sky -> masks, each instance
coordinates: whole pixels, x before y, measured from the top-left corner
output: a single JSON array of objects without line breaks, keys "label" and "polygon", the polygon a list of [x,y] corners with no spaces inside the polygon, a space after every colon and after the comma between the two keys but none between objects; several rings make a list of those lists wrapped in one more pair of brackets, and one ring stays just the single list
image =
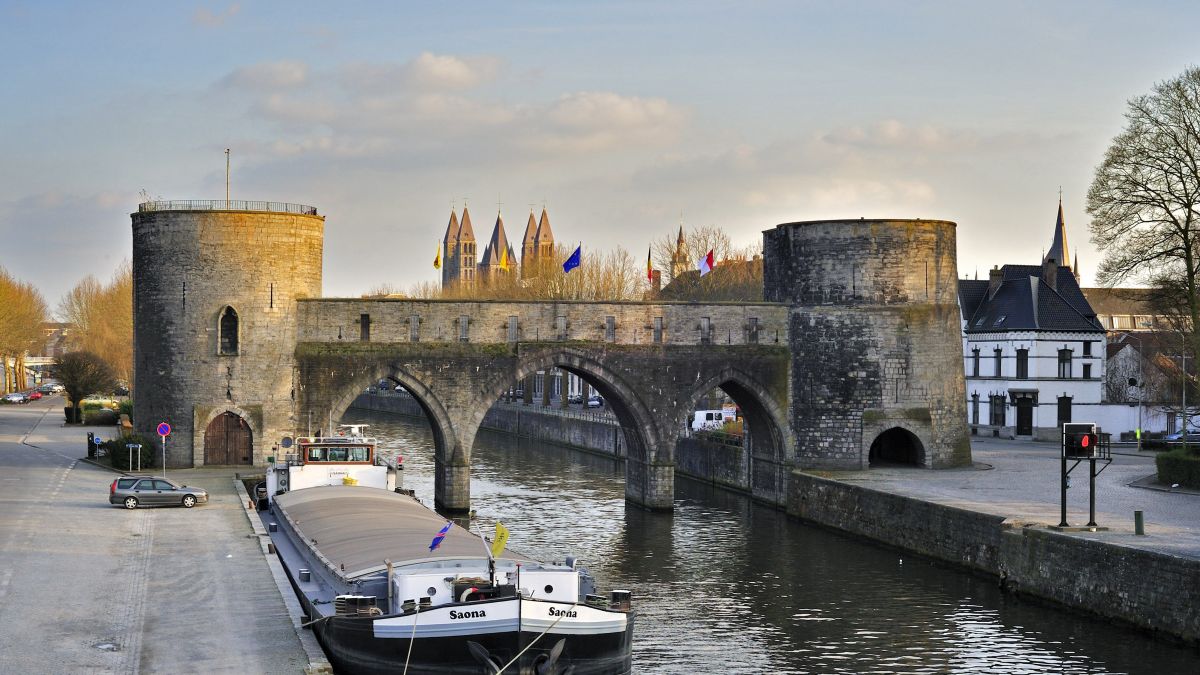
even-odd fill
[{"label": "sky", "polygon": [[547,207],[556,237],[594,251],[623,247],[638,258],[650,241],[683,227],[718,226],[740,247],[760,242],[762,231],[788,221],[846,218],[938,218],[957,222],[959,277],[985,276],[993,264],[1038,264],[1051,239],[1061,189],[1071,254],[1078,253],[1084,285],[1092,285],[1101,253],[1089,243],[1086,189],[1112,138],[1123,126],[1127,100],[1199,62],[1197,43],[1169,27],[1200,25],[1200,4],[1185,2],[662,2],[564,3],[42,2],[0,2],[0,268],[40,289],[51,308],[86,274],[107,280],[132,251],[130,212],[149,199],[223,199],[226,147],[231,149],[231,198],[304,203],[325,215],[324,295],[353,297],[384,284],[399,288],[441,278],[431,265],[452,208],[469,203],[477,239],[487,238],[499,207],[512,238],[519,238],[531,208]]}]

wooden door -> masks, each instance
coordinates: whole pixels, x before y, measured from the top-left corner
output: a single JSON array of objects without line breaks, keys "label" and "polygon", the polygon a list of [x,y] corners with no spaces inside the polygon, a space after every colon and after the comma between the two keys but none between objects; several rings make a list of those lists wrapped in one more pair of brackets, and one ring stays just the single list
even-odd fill
[{"label": "wooden door", "polygon": [[242,418],[231,412],[226,412],[212,420],[206,430],[204,440],[204,460],[206,465],[252,465],[252,434],[248,425]]}]

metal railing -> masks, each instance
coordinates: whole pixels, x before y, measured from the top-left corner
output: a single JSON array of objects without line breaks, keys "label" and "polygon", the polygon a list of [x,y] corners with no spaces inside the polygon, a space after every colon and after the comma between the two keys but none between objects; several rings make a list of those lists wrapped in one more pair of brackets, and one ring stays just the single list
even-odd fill
[{"label": "metal railing", "polygon": [[171,200],[145,202],[138,205],[138,212],[175,211],[252,211],[291,213],[306,215],[318,215],[316,208],[311,206],[291,203],[263,201],[231,200]]}]

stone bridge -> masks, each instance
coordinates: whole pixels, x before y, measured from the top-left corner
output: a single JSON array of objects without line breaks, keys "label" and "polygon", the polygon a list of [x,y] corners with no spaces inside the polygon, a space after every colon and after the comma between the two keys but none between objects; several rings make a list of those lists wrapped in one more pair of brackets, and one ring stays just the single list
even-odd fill
[{"label": "stone bridge", "polygon": [[434,302],[376,300],[307,300],[299,302],[298,401],[302,418],[338,419],[364,387],[387,377],[404,386],[419,401],[434,431],[437,507],[450,512],[469,508],[471,447],[486,411],[515,383],[529,377],[564,371],[578,376],[602,394],[626,434],[626,494],[631,501],[653,509],[670,509],[673,496],[675,445],[685,422],[705,394],[719,386],[741,406],[749,432],[752,488],[758,498],[781,504],[794,455],[787,413],[790,362],[786,306],[775,304],[737,304]]},{"label": "stone bridge", "polygon": [[683,424],[701,397],[718,386],[737,401],[745,414],[751,460],[751,487],[756,498],[780,504],[796,497],[789,487],[794,469],[862,469],[877,461],[899,461],[933,469],[970,463],[957,289],[954,222],[930,220],[858,220],[787,223],[763,232],[764,303],[680,303],[514,302],[329,299],[321,297],[324,218],[309,206],[263,203],[257,210],[226,202],[151,202],[133,214],[135,428],[151,438],[159,421],[175,428],[167,447],[168,466],[215,464],[264,465],[283,438],[305,432],[308,420],[337,419],[364,387],[385,377],[400,383],[415,396],[431,421],[436,447],[436,502],[448,511],[469,509],[471,447],[486,410],[515,382],[540,373],[573,372],[605,396],[625,433],[627,498],[650,509],[672,508],[675,447]]}]

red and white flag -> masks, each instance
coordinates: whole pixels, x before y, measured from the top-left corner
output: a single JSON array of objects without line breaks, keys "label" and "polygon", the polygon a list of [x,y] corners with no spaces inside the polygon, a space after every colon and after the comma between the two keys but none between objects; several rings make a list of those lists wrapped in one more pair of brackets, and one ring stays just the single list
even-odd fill
[{"label": "red and white flag", "polygon": [[701,277],[712,271],[714,264],[714,253],[711,248],[704,257],[697,262],[697,266],[700,272]]}]

